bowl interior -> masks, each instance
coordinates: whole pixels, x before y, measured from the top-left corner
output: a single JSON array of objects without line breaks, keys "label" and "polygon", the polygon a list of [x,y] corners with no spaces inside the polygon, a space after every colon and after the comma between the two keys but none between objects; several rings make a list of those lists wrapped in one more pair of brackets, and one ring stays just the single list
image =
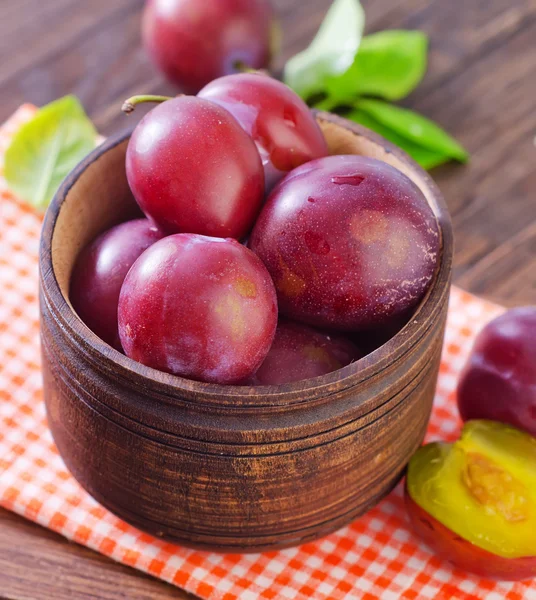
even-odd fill
[{"label": "bowl interior", "polygon": [[76,179],[76,171],[72,174],[73,180],[68,190],[55,224],[51,247],[52,265],[58,285],[64,298],[69,303],[69,285],[71,273],[76,259],[80,251],[99,234],[116,224],[141,214],[128,186],[125,169],[125,157],[128,140],[124,140],[89,164]]},{"label": "bowl interior", "polygon": [[[47,218],[52,219],[50,252],[55,279],[68,309],[75,313],[69,301],[69,280],[75,261],[80,250],[100,233],[121,221],[142,216],[129,188],[125,171],[125,155],[128,143],[128,134],[123,134],[117,138],[107,141],[83,162],[67,179],[58,193]],[[450,273],[451,251],[451,234],[450,219],[440,194],[430,177],[399,149],[372,132],[327,113],[317,113],[316,117],[325,135],[331,154],[357,154],[379,159],[402,171],[420,188],[437,217],[442,235],[443,249],[438,272],[447,272],[445,281]],[[171,385],[185,389],[203,388],[206,393],[248,395],[247,386],[222,386],[194,382],[170,375],[168,379]],[[356,365],[364,361],[370,365],[371,360],[369,356],[336,372],[310,381],[323,379],[326,384],[356,373]],[[150,376],[152,370],[135,363],[114,350],[110,349],[110,354],[118,364],[128,360],[130,370]],[[438,274],[416,312],[420,312],[434,294],[438,278]],[[377,359],[381,358],[381,351],[392,343],[395,348],[397,335],[385,345],[373,353]],[[283,390],[281,386],[266,386],[266,390],[272,387],[278,391],[293,390],[296,384],[287,384]],[[94,336],[83,324],[79,322],[89,340]],[[304,391],[303,382],[297,382]]]}]

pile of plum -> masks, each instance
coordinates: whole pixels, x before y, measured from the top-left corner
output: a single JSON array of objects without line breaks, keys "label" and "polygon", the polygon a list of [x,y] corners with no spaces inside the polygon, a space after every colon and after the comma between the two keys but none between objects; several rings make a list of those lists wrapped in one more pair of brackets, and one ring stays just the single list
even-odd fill
[{"label": "pile of plum", "polygon": [[[363,356],[367,335],[385,336],[406,320],[427,291],[436,270],[440,251],[440,235],[437,221],[424,195],[408,177],[382,161],[355,155],[328,156],[328,147],[318,124],[304,102],[285,85],[263,74],[245,73],[221,77],[208,84],[195,96],[180,96],[162,101],[141,120],[130,139],[125,160],[129,187],[146,218],[123,223],[102,234],[80,253],[73,272],[70,295],[72,304],[85,323],[106,342],[147,366],[199,381],[227,384],[280,384],[329,373]],[[129,108],[141,101],[156,98],[138,97],[130,100]]]}]

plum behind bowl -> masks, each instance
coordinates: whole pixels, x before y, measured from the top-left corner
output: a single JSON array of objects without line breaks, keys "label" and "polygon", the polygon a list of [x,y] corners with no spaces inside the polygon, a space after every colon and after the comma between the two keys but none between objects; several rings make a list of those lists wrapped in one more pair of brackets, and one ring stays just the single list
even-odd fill
[{"label": "plum behind bowl", "polygon": [[144,45],[151,58],[169,80],[188,93],[196,93],[205,85],[217,77],[238,72],[237,65],[242,64],[254,69],[267,68],[271,59],[273,29],[275,25],[270,0],[148,0],[145,6],[142,23],[142,36]]},{"label": "plum behind bowl", "polygon": [[408,175],[421,188],[437,216],[442,236],[441,261],[435,279],[410,322],[382,347],[362,359],[332,373],[299,382],[259,388],[200,383],[151,369],[129,359],[99,340],[79,320],[68,301],[69,279],[78,250],[135,207],[123,170],[128,135],[109,140],[85,160],[65,181],[48,211],[43,228],[40,257],[44,389],[48,418],[55,442],[70,471],[94,498],[121,518],[147,532],[182,545],[229,552],[247,552],[286,547],[317,539],[356,519],[383,498],[399,481],[407,462],[424,438],[437,380],[449,292],[452,254],[452,232],[447,210],[431,178],[399,150],[372,132],[331,115],[320,113],[316,116],[333,154],[359,153],[385,160]]},{"label": "plum behind bowl", "polygon": [[457,394],[458,406],[463,421],[484,418],[510,424],[536,436],[536,306],[525,306],[511,309],[490,322],[479,334],[476,339],[468,361],[459,379]]}]

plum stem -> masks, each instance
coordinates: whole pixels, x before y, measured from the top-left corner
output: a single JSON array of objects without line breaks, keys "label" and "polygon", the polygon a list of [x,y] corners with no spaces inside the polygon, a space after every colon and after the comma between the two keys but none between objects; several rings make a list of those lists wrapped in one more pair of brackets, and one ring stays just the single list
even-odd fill
[{"label": "plum stem", "polygon": [[269,76],[268,70],[260,69],[256,69],[251,67],[244,62],[237,59],[233,64],[234,69],[240,73],[248,73],[264,75]]},{"label": "plum stem", "polygon": [[128,98],[123,104],[121,109],[126,115],[131,114],[134,110],[136,105],[141,103],[148,102],[152,102],[161,103],[166,101],[172,99],[171,97],[158,95],[138,95]]}]

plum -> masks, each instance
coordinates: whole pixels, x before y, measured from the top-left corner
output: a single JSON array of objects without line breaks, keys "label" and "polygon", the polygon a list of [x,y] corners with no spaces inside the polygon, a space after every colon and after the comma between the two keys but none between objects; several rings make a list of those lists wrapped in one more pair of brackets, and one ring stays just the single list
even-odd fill
[{"label": "plum", "polygon": [[259,367],[269,351],[277,326],[277,304],[274,286],[266,269],[256,255],[233,239],[212,238],[193,234],[176,234],[167,237],[150,247],[133,265],[123,283],[119,300],[119,334],[123,348],[129,357],[150,367],[200,381],[225,384],[236,383],[252,375]]},{"label": "plum", "polygon": [[164,232],[149,219],[136,219],[118,225],[103,233],[81,251],[73,269],[70,285],[70,300],[74,308],[82,320],[93,332],[110,345],[121,351],[118,330],[117,313],[120,290],[126,275],[137,258],[150,246],[164,236]]},{"label": "plum", "polygon": [[[199,98],[182,96],[170,99],[152,109],[137,125],[129,141],[126,156],[126,171],[129,185],[136,200],[142,211],[168,233],[193,233],[211,236],[241,238],[249,232],[264,200],[264,172],[260,157],[252,140],[228,111],[214,103]],[[129,99],[138,103],[148,97],[142,96]]]},{"label": "plum", "polygon": [[457,392],[459,410],[463,420],[483,418],[509,423],[536,436],[536,306],[526,306],[512,309],[490,322],[478,335],[468,361],[461,375]]},{"label": "plum", "polygon": [[278,324],[274,340],[268,355],[256,373],[247,383],[251,385],[275,385],[293,382],[323,375],[341,368],[362,357],[362,353],[353,343],[341,336],[331,335],[316,330],[308,326],[281,319]]},{"label": "plum", "polygon": [[437,442],[422,446],[412,458],[408,466],[406,485],[406,501],[412,525],[434,551],[460,568],[474,572],[484,577],[512,580],[536,577],[536,439],[526,433],[507,425],[487,420],[474,420],[465,424],[460,439],[452,444]]},{"label": "plum", "polygon": [[265,263],[276,285],[280,312],[289,318],[315,326],[351,331],[390,325],[419,303],[431,282],[437,267],[441,242],[438,222],[424,195],[412,181],[396,169],[381,161],[356,155],[340,155],[316,159],[293,170],[276,186],[260,214],[250,237],[249,246]]},{"label": "plum", "polygon": [[199,92],[197,96],[217,103],[231,113],[255,142],[259,151],[264,168],[266,188],[268,192],[287,172],[304,163],[328,155],[328,147],[321,130],[308,106],[294,91],[284,84],[266,75],[251,73],[245,73],[222,77],[210,83]]},{"label": "plum", "polygon": [[188,93],[195,93],[212,80],[218,77],[237,72],[241,65],[254,69],[268,68],[271,56],[275,21],[269,0],[148,0],[143,14],[142,25],[142,35],[145,48],[152,59],[170,81],[176,84]]},{"label": "plum", "polygon": [[465,570],[485,578],[491,578],[501,580],[520,580],[533,578],[536,574],[536,557],[505,558],[484,550],[461,537],[443,525],[418,505],[406,491],[405,500],[407,509],[413,528],[428,546],[444,559]]}]

